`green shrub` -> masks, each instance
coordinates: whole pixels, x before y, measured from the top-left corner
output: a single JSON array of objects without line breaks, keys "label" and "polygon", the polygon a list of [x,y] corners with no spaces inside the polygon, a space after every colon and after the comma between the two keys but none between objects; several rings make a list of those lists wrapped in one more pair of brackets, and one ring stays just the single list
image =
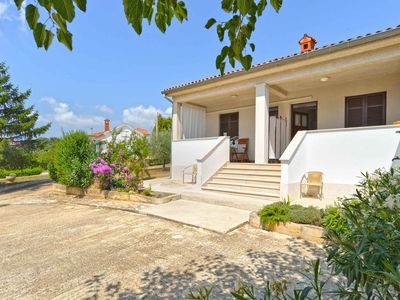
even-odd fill
[{"label": "green shrub", "polygon": [[[346,277],[343,293],[351,299],[398,299],[400,290],[400,171],[392,169],[388,172],[379,170],[372,174],[366,174],[354,197],[343,199],[339,205],[338,216],[333,213],[331,219],[339,220],[338,225],[326,227],[325,237],[327,244],[328,263],[336,274],[340,274]],[[343,224],[347,227],[343,234]],[[324,222],[328,220],[328,213]],[[343,223],[340,219],[343,218]]]},{"label": "green shrub", "polygon": [[40,167],[37,167],[33,168],[18,170],[8,170],[0,169],[0,178],[4,178],[9,175],[11,174],[15,174],[17,177],[26,176],[38,175],[42,173],[43,169]]},{"label": "green shrub", "polygon": [[286,222],[289,220],[289,204],[284,202],[277,202],[272,204],[264,206],[258,213],[259,214],[261,223],[265,226],[270,226]]},{"label": "green shrub", "polygon": [[322,224],[321,217],[321,211],[319,208],[311,206],[312,207],[306,207],[299,205],[291,205],[289,209],[289,221],[292,222],[300,224],[308,224],[312,225],[319,226]]},{"label": "green shrub", "polygon": [[93,176],[92,170],[90,169],[89,165],[94,156],[94,145],[88,136],[83,131],[76,131],[65,134],[58,142],[56,146],[55,153],[54,168],[55,172],[52,176],[60,183],[69,186],[85,188],[91,184]]},{"label": "green shrub", "polygon": [[53,161],[50,161],[48,164],[47,168],[49,173],[49,176],[53,181],[57,182],[57,175],[54,163]]},{"label": "green shrub", "polygon": [[326,231],[335,232],[340,235],[345,235],[348,231],[348,225],[347,225],[345,220],[344,215],[340,208],[336,206],[332,206],[325,209],[322,220],[322,224],[325,230]]}]

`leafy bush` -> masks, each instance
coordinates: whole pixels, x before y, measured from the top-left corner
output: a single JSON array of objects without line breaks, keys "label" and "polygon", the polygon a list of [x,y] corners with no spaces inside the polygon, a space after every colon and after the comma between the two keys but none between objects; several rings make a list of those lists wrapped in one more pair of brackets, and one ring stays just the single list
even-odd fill
[{"label": "leafy bush", "polygon": [[27,176],[38,175],[42,173],[43,169],[40,167],[36,167],[34,168],[25,169],[19,170],[8,170],[0,169],[0,178],[4,178],[9,175],[11,174],[15,174],[18,177],[23,176]]},{"label": "leafy bush", "polygon": [[54,181],[56,182],[58,181],[57,179],[57,175],[54,163],[53,161],[50,161],[48,164],[47,168],[49,173],[49,177]]},{"label": "leafy bush", "polygon": [[133,134],[128,140],[117,140],[118,133],[117,131],[113,133],[112,140],[108,143],[106,152],[102,153],[93,161],[89,165],[94,174],[95,180],[101,189],[110,190],[117,190],[140,191],[143,189],[143,179],[146,173],[147,164],[146,160],[149,154],[149,150],[148,143],[146,138],[140,138]]},{"label": "leafy bush", "polygon": [[307,224],[319,226],[322,224],[321,217],[321,211],[319,208],[311,206],[312,207],[306,207],[299,205],[291,205],[289,209],[289,221],[292,222],[300,224]]},{"label": "leafy bush", "polygon": [[322,224],[322,225],[325,229],[325,231],[335,232],[340,235],[342,236],[348,232],[348,226],[344,217],[343,213],[340,208],[341,207],[336,206],[332,206],[325,209],[323,213]]},{"label": "leafy bush", "polygon": [[94,156],[94,145],[88,136],[83,131],[76,131],[65,134],[58,142],[56,146],[55,152],[54,169],[55,171],[52,176],[56,178],[57,182],[70,186],[85,188],[91,184],[93,175],[92,171],[89,166],[91,161]]},{"label": "leafy bush", "polygon": [[29,168],[34,166],[33,162],[32,153],[28,151],[28,150],[21,146],[12,146],[8,140],[4,140],[0,142],[0,167],[4,169],[13,170],[20,170]]},{"label": "leafy bush", "polygon": [[328,262],[336,274],[341,274],[346,277],[346,284],[340,290],[342,296],[354,299],[366,298],[371,299],[377,298],[382,299],[398,299],[400,292],[400,173],[392,169],[388,172],[379,169],[371,175],[367,174],[353,198],[344,198],[339,205],[340,216],[347,227],[344,234],[342,225],[327,227],[325,236],[327,243]]},{"label": "leafy bush", "polygon": [[287,222],[289,219],[289,204],[285,202],[277,202],[272,204],[264,206],[258,213],[259,214],[261,223],[265,226],[272,226],[278,224],[282,222]]},{"label": "leafy bush", "polygon": [[165,166],[169,161],[170,163],[171,151],[171,131],[169,130],[162,130],[157,135],[154,131],[150,138],[150,151],[153,164],[162,164],[163,166],[163,170],[165,170]]}]

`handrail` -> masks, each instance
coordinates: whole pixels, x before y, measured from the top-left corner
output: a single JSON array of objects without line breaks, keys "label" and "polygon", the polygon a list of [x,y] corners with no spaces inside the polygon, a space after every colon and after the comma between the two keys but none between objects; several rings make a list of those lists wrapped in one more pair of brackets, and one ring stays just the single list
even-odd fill
[{"label": "handrail", "polygon": [[197,162],[200,163],[204,162],[209,156],[211,156],[212,153],[216,151],[215,150],[224,142],[224,140],[229,138],[229,136],[221,136],[217,138],[220,138],[220,141],[206,154],[203,158],[199,159],[197,159]]}]

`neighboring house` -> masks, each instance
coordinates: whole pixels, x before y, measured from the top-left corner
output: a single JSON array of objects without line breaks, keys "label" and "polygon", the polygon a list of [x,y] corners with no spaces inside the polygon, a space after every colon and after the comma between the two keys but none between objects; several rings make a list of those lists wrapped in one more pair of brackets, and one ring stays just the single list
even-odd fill
[{"label": "neighboring house", "polygon": [[[182,180],[182,169],[190,165],[197,164],[197,183],[204,189],[260,197],[273,200],[289,195],[295,200],[299,198],[300,182],[305,173],[311,171],[323,171],[323,202],[332,203],[337,197],[354,192],[355,186],[361,177],[361,172],[372,171],[380,167],[392,167],[392,157],[400,154],[400,125],[392,125],[400,119],[400,26],[321,47],[315,48],[316,40],[306,34],[300,41],[301,52],[254,65],[248,72],[242,69],[224,73],[223,78],[219,75],[198,80],[166,89],[161,93],[173,99],[173,129],[171,176],[173,180]],[[249,138],[248,155],[253,164],[229,164],[231,147],[229,137]],[[267,164],[277,161],[281,164]]]},{"label": "neighboring house", "polygon": [[122,124],[110,130],[110,120],[105,118],[104,123],[104,131],[90,133],[88,134],[96,144],[96,152],[100,152],[106,150],[106,144],[112,140],[113,131],[117,133],[116,140],[117,142],[124,141],[128,140],[132,134],[136,134],[139,137],[144,137],[149,135],[148,130],[143,128],[133,128],[126,124]]}]

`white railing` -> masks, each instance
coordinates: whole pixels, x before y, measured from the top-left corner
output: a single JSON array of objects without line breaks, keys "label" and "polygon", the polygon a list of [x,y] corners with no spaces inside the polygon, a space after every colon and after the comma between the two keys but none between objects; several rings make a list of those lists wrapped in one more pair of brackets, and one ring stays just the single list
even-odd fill
[{"label": "white railing", "polygon": [[305,131],[298,132],[281,157],[281,197],[289,195],[296,199],[299,195],[299,183],[304,173],[311,171],[320,171],[324,173],[324,193],[326,198],[335,199],[340,196],[354,192],[355,186],[360,180],[362,172],[371,172],[379,168],[389,169],[393,164],[392,159],[400,153],[400,135],[396,132],[400,130],[400,125],[381,126]]},{"label": "white railing", "polygon": [[197,160],[198,170],[198,184],[203,184],[215,174],[225,163],[229,161],[230,157],[230,141],[229,137],[225,136],[220,139],[219,143],[212,148],[203,158]]},{"label": "white railing", "polygon": [[[228,159],[221,162],[221,167],[229,158],[229,138],[223,136],[221,137],[216,137],[192,139],[180,140],[172,141],[171,150],[172,155],[171,160],[171,179],[182,181],[182,173],[185,167],[198,163],[198,159],[202,163],[206,164],[202,168],[207,173],[209,169],[207,160],[208,162],[207,156],[210,152],[214,152],[219,153],[215,148],[228,138],[228,144],[227,155]],[[203,171],[198,168],[198,184],[201,184],[202,180],[204,180],[199,178],[206,178],[200,173]],[[214,160],[214,155],[210,155]]]}]

